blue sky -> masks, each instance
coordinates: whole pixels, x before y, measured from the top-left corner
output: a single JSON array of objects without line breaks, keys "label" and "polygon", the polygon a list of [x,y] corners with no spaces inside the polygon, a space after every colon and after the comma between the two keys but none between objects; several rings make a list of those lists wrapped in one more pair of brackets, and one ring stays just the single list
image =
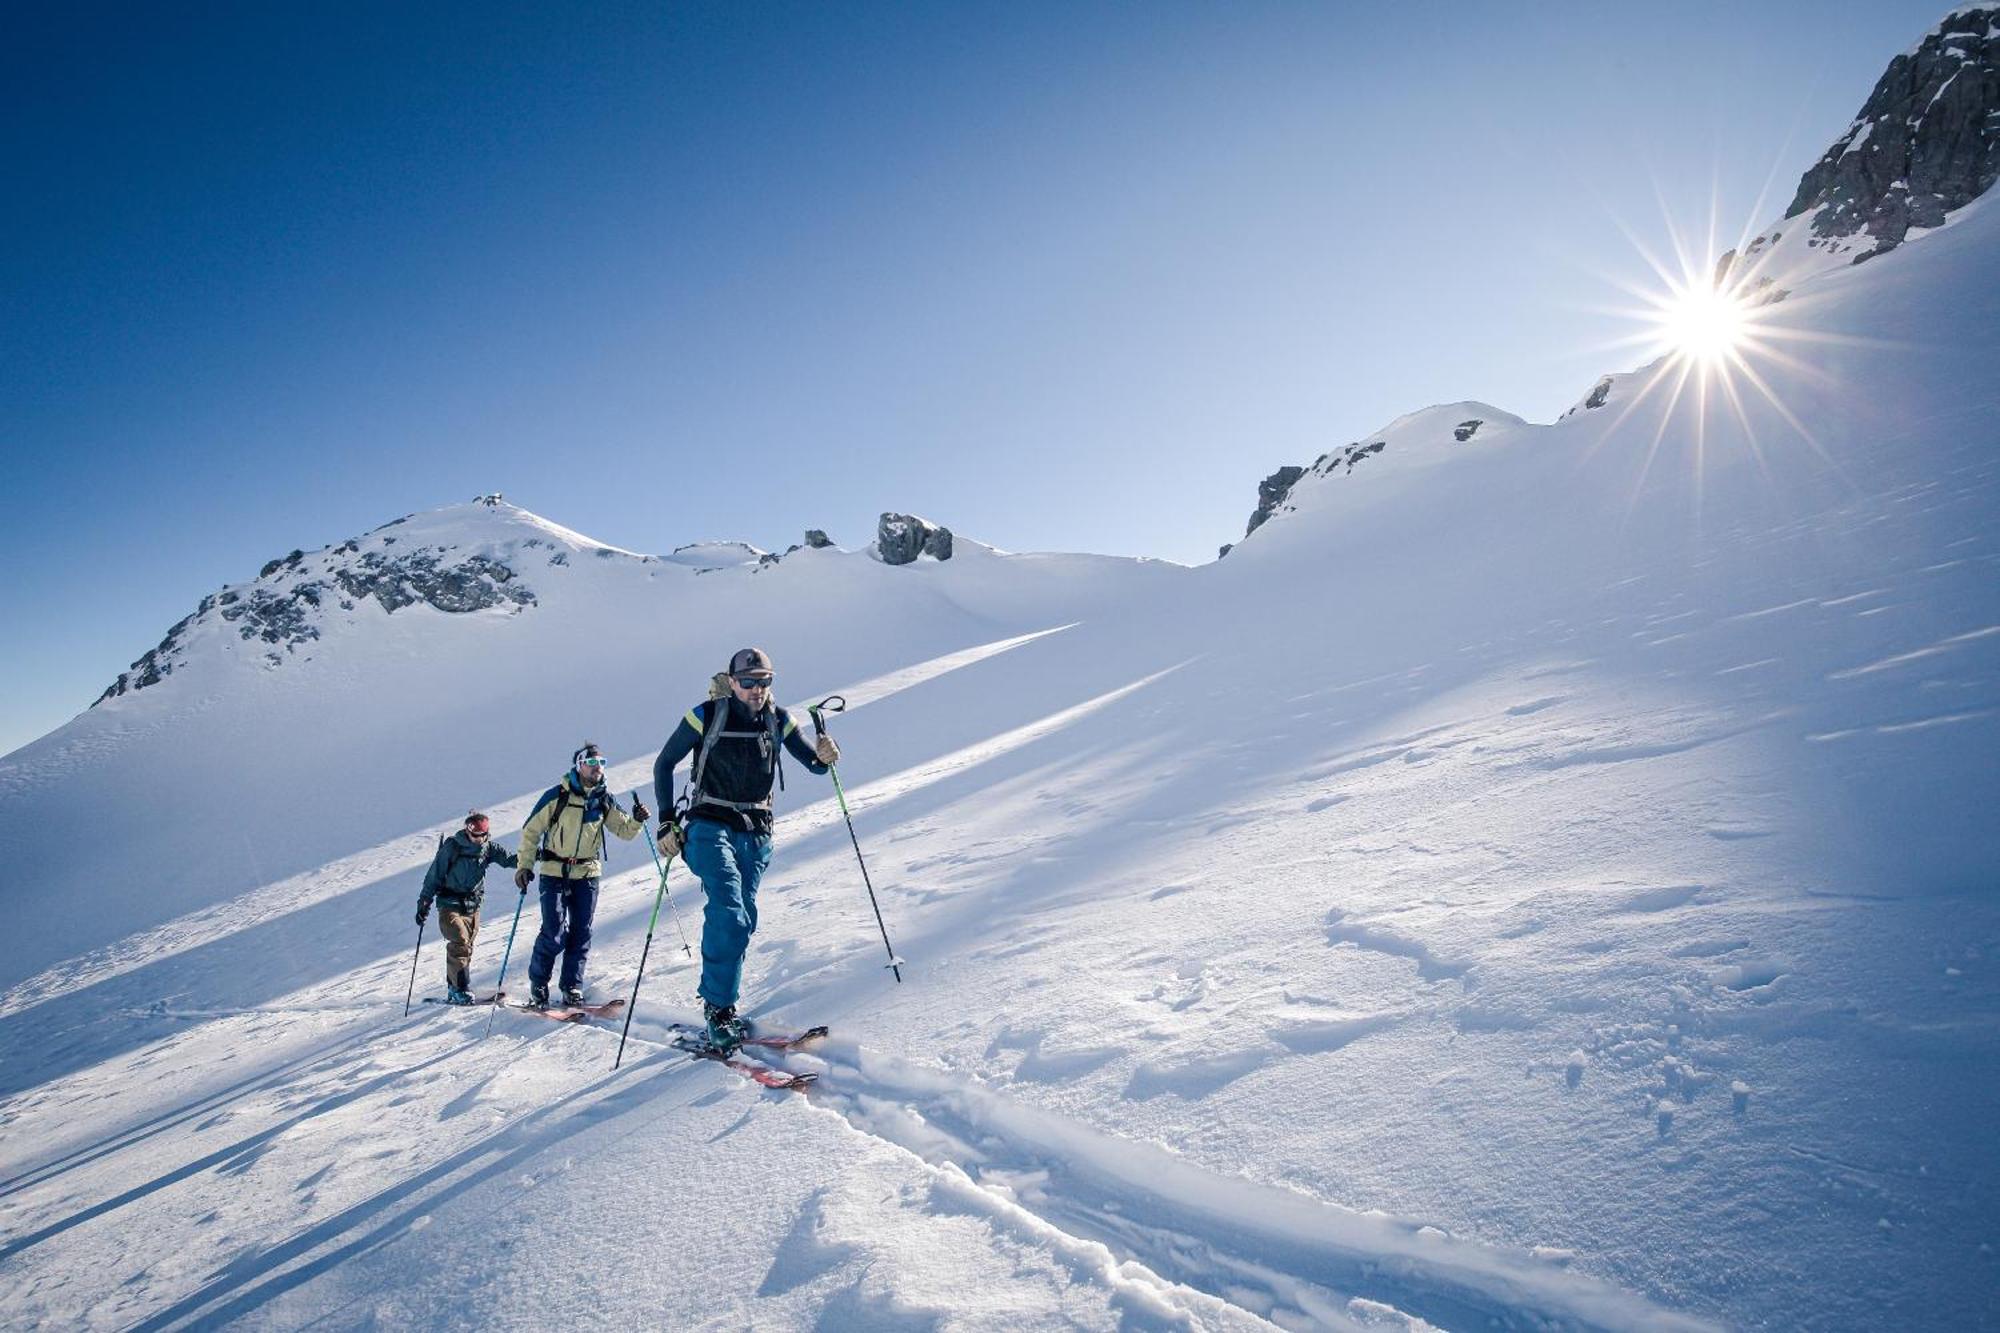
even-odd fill
[{"label": "blue sky", "polygon": [[810,525],[859,546],[881,509],[910,509],[1008,549],[1078,549],[1202,560],[1241,533],[1259,478],[1432,402],[1476,398],[1547,420],[1633,355],[1603,347],[1629,328],[1602,310],[1646,271],[1626,231],[1652,242],[1717,210],[1730,227],[1775,216],[1883,70],[1948,7],[1883,0],[1756,4],[1324,4],[47,6],[15,12],[1,61],[0,422],[12,502],[4,531],[2,752],[66,721],[200,598],[287,550],[338,541],[404,513],[493,491],[606,542],[653,551],[716,536],[782,548]]}]

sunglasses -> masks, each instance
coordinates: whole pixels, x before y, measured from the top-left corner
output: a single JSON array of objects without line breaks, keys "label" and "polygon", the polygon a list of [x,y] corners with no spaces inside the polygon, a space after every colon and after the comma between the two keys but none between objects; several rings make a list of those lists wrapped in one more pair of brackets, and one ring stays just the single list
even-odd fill
[{"label": "sunglasses", "polygon": [[578,761],[578,767],[603,767],[606,761],[601,757],[584,757]]},{"label": "sunglasses", "polygon": [[737,676],[735,680],[737,685],[746,690],[771,687],[775,677],[761,676]]}]

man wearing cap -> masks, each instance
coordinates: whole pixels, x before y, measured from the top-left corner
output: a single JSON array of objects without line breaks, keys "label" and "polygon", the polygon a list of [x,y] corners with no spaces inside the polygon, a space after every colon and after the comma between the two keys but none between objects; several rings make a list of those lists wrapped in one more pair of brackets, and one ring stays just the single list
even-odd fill
[{"label": "man wearing cap", "polygon": [[426,923],[434,898],[439,910],[440,932],[446,943],[445,979],[447,987],[446,1004],[461,1005],[471,1004],[469,968],[478,927],[478,915],[483,896],[485,868],[494,862],[511,869],[517,865],[517,856],[491,841],[489,817],[477,811],[469,812],[461,829],[441,840],[436,855],[424,878],[415,916],[420,928]]},{"label": "man wearing cap", "polygon": [[[740,1044],[749,1031],[736,1014],[744,956],[757,923],[756,891],[771,854],[772,787],[781,786],[780,747],[811,772],[824,775],[840,755],[831,737],[821,736],[816,747],[808,745],[788,711],[770,701],[774,672],[770,657],[758,648],[744,648],[732,657],[728,670],[712,679],[709,699],[687,712],[654,762],[654,784],[664,809],[656,840],[665,857],[680,853],[702,883],[705,896],[700,991],[710,1041],[725,1048]],[[693,755],[684,817],[675,818],[671,772],[679,761]]]},{"label": "man wearing cap", "polygon": [[564,1005],[584,1003],[583,983],[602,866],[605,827],[625,841],[642,832],[651,813],[635,795],[630,816],[617,805],[604,778],[605,760],[596,743],[587,743],[574,753],[571,768],[561,781],[541,796],[524,825],[520,841],[522,863],[515,873],[516,886],[525,891],[536,867],[540,872],[541,923],[528,966],[532,1005],[546,1008],[557,955],[562,955],[561,986]]}]

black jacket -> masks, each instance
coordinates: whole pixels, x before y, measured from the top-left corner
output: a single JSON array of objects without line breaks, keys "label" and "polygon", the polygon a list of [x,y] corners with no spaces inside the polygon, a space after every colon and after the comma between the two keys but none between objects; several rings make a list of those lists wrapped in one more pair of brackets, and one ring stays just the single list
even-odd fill
[{"label": "black jacket", "polygon": [[489,839],[482,843],[460,830],[442,841],[425,877],[419,900],[419,908],[427,911],[434,896],[442,908],[457,911],[476,911],[482,900],[486,867],[494,862],[510,869],[517,865],[517,856]]},{"label": "black jacket", "polygon": [[[786,708],[768,704],[762,712],[753,715],[739,699],[707,700],[688,711],[666,743],[654,764],[654,786],[662,811],[671,810],[674,802],[672,770],[682,759],[697,754],[705,735],[721,716],[727,736],[716,743],[703,776],[701,795],[751,805],[768,802],[777,778],[779,758],[769,739],[775,720],[776,735],[793,758],[815,775],[828,772]],[[773,825],[769,809],[743,810],[697,801],[686,817],[708,819],[751,832],[768,833]]]}]

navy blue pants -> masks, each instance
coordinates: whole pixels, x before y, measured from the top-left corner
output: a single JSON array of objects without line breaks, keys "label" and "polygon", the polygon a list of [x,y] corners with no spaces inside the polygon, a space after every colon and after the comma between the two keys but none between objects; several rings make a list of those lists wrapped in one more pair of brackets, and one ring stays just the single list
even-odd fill
[{"label": "navy blue pants", "polygon": [[592,923],[599,890],[598,879],[566,879],[545,875],[540,877],[541,923],[527,970],[531,984],[547,985],[553,972],[556,954],[562,953],[561,989],[581,988],[592,935]]},{"label": "navy blue pants", "polygon": [[684,861],[702,883],[706,900],[701,941],[702,965],[699,995],[716,1006],[734,1006],[739,996],[743,961],[757,924],[757,888],[771,855],[771,836],[731,829],[709,819],[695,819],[685,825]]}]

